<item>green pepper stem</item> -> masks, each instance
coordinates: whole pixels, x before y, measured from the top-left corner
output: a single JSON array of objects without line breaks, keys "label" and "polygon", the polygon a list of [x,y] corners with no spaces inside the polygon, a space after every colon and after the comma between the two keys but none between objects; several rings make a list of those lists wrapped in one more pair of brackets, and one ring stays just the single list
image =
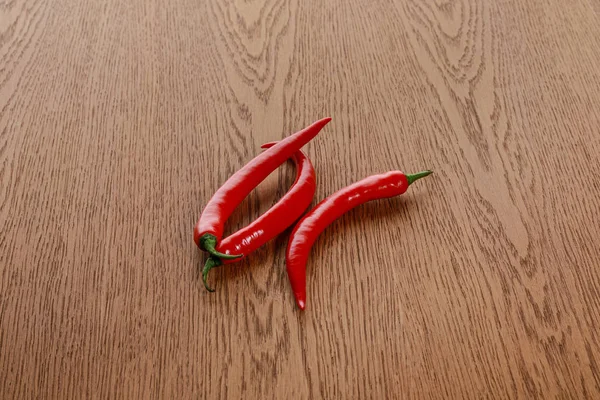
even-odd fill
[{"label": "green pepper stem", "polygon": [[242,257],[244,255],[237,255],[225,254],[217,251],[215,248],[217,244],[217,239],[214,235],[210,234],[204,234],[200,239],[200,247],[206,251],[211,255],[223,259],[234,259]]},{"label": "green pepper stem", "polygon": [[409,185],[416,181],[417,180],[427,176],[434,172],[430,170],[426,170],[413,174],[408,174],[406,175],[408,182]]},{"label": "green pepper stem", "polygon": [[211,256],[207,260],[203,269],[202,273],[203,283],[206,289],[210,292],[214,292],[215,290],[208,286],[207,279],[208,274],[211,269],[219,266],[222,265],[222,261],[218,259]]}]

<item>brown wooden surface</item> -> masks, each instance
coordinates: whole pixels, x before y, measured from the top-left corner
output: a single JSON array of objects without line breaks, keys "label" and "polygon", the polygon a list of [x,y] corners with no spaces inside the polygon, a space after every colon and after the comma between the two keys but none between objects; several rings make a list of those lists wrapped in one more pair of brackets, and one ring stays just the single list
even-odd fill
[{"label": "brown wooden surface", "polygon": [[[600,15],[597,1],[545,1],[409,0],[392,2],[350,1],[153,1],[0,0],[0,398],[345,398],[600,398],[600,283]],[[306,149],[319,173],[315,201],[367,175],[398,168],[411,172],[431,167],[436,174],[412,186],[405,196],[361,206],[335,223],[315,244],[308,266],[308,308],[303,314],[295,308],[285,269],[286,233],[240,264],[217,269],[210,277],[218,292],[205,292],[198,271],[205,258],[192,242],[192,229],[206,201],[227,178],[259,152],[261,143],[282,138],[327,115],[334,119]],[[294,169],[288,164],[269,177],[237,210],[226,229],[232,233],[268,209],[290,186]]]}]

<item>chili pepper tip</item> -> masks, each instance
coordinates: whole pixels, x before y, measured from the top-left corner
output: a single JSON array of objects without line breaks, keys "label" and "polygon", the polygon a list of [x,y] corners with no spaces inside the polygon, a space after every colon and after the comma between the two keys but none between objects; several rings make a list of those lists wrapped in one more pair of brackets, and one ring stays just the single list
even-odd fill
[{"label": "chili pepper tip", "polygon": [[413,174],[408,174],[406,175],[408,182],[409,185],[413,183],[415,181],[422,178],[427,176],[433,173],[434,172],[430,170],[426,170]]},{"label": "chili pepper tip", "polygon": [[[322,127],[318,129],[320,129],[330,122],[333,119],[330,117],[326,117],[312,124],[315,125],[320,124],[321,126]],[[277,141],[274,141],[263,144],[261,147],[262,149],[266,149],[272,147],[279,142]]]},{"label": "chili pepper tip", "polygon": [[278,142],[276,141],[272,141],[274,142],[269,142],[262,145],[261,147],[262,149],[266,149],[271,147],[275,145]]},{"label": "chili pepper tip", "polygon": [[298,307],[302,310],[306,309],[305,308],[305,301],[303,300],[298,300],[297,303]]}]

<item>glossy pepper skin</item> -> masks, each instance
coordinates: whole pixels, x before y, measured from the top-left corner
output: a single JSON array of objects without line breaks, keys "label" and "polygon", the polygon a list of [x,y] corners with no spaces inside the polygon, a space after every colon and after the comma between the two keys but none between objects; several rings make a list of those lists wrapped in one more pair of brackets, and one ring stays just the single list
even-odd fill
[{"label": "glossy pepper skin", "polygon": [[[297,221],[310,205],[313,199],[316,188],[316,180],[314,168],[310,160],[300,149],[292,156],[296,169],[296,179],[288,191],[276,204],[248,226],[223,239],[216,250],[225,254],[242,254],[246,256],[260,247],[278,235]],[[223,260],[224,264],[236,262],[242,259],[233,259]],[[270,148],[277,142],[264,144],[261,148]]]},{"label": "glossy pepper skin", "polygon": [[406,175],[399,171],[392,171],[384,174],[370,176],[349,186],[342,189],[323,200],[307,213],[296,225],[290,237],[286,252],[286,267],[291,285],[298,307],[304,311],[306,303],[306,264],[312,246],[320,234],[333,222],[347,212],[357,206],[372,200],[394,197],[405,193],[411,183],[420,178],[429,175],[432,171],[425,171],[411,175]]},{"label": "glossy pepper skin", "polygon": [[[292,157],[296,168],[296,179],[288,191],[274,206],[250,224],[222,240],[216,250],[224,254],[241,254],[245,257],[278,235],[298,220],[310,205],[313,199],[316,187],[316,180],[314,168],[310,159],[299,149]],[[219,265],[239,262],[243,258],[227,259],[221,259],[211,256],[207,262],[203,271],[203,280],[207,290],[213,291],[206,283],[207,273],[213,268]],[[263,144],[262,148],[270,148],[278,142]]]},{"label": "glossy pepper skin", "polygon": [[224,259],[241,257],[243,254],[229,255],[218,252],[216,248],[222,237],[225,222],[247,195],[271,173],[318,134],[332,118],[323,118],[302,130],[280,141],[275,145],[257,156],[228,179],[217,191],[212,197],[204,209],[194,229],[194,240],[199,248],[208,252],[212,255]]}]

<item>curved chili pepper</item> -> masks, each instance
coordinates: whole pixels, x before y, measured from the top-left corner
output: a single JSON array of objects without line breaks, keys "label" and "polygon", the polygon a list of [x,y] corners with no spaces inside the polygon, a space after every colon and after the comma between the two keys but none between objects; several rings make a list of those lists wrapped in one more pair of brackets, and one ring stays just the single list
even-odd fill
[{"label": "curved chili pepper", "polygon": [[[282,232],[294,223],[310,205],[313,199],[316,187],[315,171],[310,159],[299,149],[292,157],[296,168],[296,179],[286,194],[270,209],[250,224],[222,240],[216,250],[224,254],[243,254],[244,257],[257,249]],[[208,286],[206,281],[208,272],[213,268],[220,265],[241,261],[242,257],[231,259],[220,259],[210,256],[203,270],[203,281],[207,290],[215,291]],[[263,144],[262,148],[270,148],[278,142]]]},{"label": "curved chili pepper", "polygon": [[306,303],[306,263],[312,246],[322,231],[334,221],[345,213],[357,206],[372,200],[397,196],[403,194],[414,181],[432,173],[432,171],[425,171],[410,175],[406,175],[399,171],[392,171],[387,173],[368,177],[336,192],[319,203],[300,220],[295,227],[290,237],[286,252],[286,263],[288,275],[298,307],[303,310]]},{"label": "curved chili pepper", "polygon": [[303,146],[316,136],[325,125],[332,119],[325,117],[302,130],[280,141],[274,146],[257,156],[228,179],[217,191],[212,197],[204,209],[194,229],[194,240],[198,247],[214,256],[224,259],[240,258],[243,254],[231,255],[218,252],[215,248],[222,236],[225,222],[247,195],[271,173]]}]

